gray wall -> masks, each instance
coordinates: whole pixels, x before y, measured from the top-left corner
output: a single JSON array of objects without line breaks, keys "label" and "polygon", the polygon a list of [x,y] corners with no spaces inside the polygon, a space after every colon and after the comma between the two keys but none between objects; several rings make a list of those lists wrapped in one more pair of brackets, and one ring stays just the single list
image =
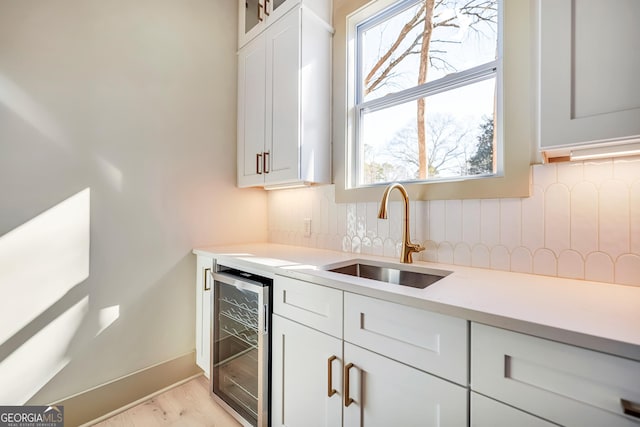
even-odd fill
[{"label": "gray wall", "polygon": [[193,246],[267,240],[266,194],[262,191],[235,189],[236,47],[236,2],[227,0],[0,0],[0,404],[40,403],[56,400],[189,352],[194,349],[195,263],[191,250]]}]

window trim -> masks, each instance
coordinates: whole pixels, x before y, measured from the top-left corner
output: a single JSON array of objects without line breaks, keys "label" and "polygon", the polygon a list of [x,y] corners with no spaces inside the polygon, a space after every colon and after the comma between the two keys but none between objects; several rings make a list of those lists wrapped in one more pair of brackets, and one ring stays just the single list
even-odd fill
[{"label": "window trim", "polygon": [[[497,64],[497,78],[503,83],[497,87],[498,104],[497,117],[498,144],[502,144],[502,149],[497,152],[505,157],[497,159],[498,175],[477,177],[465,177],[405,183],[411,198],[421,200],[468,199],[510,197],[528,197],[530,193],[530,165],[535,158],[533,119],[534,86],[532,86],[533,71],[532,62],[534,53],[530,18],[534,0],[503,0],[500,10],[503,35],[507,35],[499,46],[503,60]],[[334,38],[334,135],[334,180],[337,202],[362,201],[377,201],[385,184],[354,187],[351,179],[355,177],[355,156],[353,140],[355,133],[354,113],[355,87],[355,68],[348,63],[348,55],[353,55],[355,47],[355,24],[390,6],[396,0],[335,0],[334,5],[334,23],[336,27]]]}]

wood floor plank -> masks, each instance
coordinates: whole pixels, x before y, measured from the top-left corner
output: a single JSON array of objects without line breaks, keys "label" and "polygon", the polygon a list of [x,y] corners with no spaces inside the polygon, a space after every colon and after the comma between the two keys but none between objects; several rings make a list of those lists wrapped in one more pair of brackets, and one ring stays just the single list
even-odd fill
[{"label": "wood floor plank", "polygon": [[150,427],[154,426],[181,427],[240,427],[239,423],[211,399],[208,390],[208,381],[204,376],[200,376],[182,385],[169,390],[147,401],[94,425],[96,427]]}]

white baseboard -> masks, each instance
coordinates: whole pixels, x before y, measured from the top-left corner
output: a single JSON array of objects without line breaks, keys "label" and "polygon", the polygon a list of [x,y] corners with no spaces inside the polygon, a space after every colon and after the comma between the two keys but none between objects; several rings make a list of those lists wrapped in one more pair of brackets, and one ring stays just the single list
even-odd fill
[{"label": "white baseboard", "polygon": [[191,352],[167,361],[156,364],[101,385],[66,398],[54,403],[64,406],[65,426],[88,426],[96,423],[136,405],[168,389],[181,384],[203,373],[195,363],[195,352]]}]

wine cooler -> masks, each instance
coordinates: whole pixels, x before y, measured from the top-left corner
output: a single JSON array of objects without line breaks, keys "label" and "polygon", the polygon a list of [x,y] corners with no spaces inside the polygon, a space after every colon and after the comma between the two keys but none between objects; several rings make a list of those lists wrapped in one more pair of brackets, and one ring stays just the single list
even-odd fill
[{"label": "wine cooler", "polygon": [[218,264],[213,275],[212,311],[211,392],[214,399],[234,416],[243,426],[262,427],[269,427],[270,387],[270,331],[272,288],[272,279],[256,275]]}]

